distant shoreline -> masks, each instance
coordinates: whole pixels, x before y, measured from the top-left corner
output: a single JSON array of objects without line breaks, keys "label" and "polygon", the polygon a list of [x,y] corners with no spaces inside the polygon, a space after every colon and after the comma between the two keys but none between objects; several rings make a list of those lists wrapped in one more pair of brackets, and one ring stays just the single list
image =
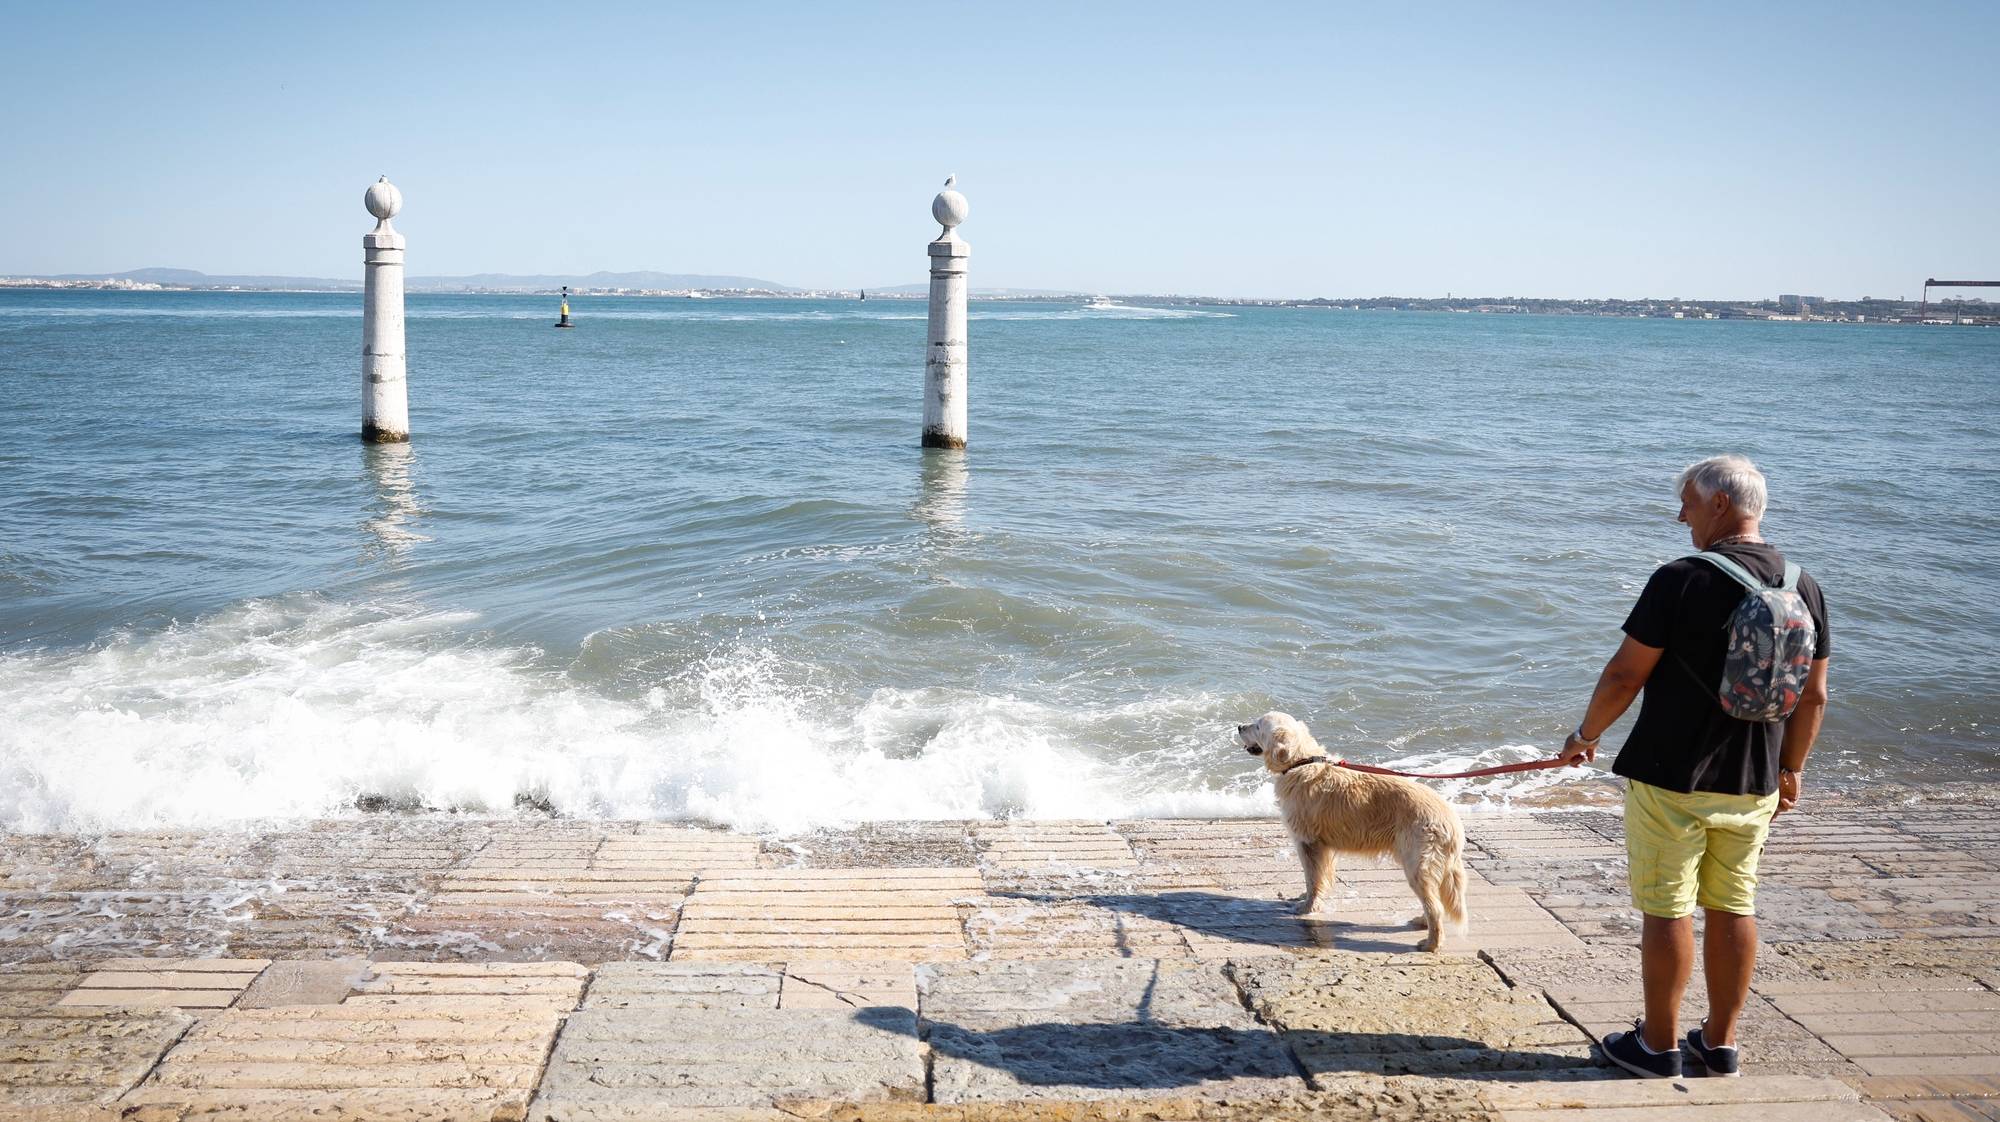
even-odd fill
[{"label": "distant shoreline", "polygon": [[[1470,314],[1582,316],[1588,317],[2000,326],[2000,303],[1977,299],[1932,302],[1923,312],[1915,302],[1896,300],[1817,301],[1803,308],[1769,301],[1500,298],[1491,297],[1243,298],[1143,294],[1124,294],[1104,297],[1056,291],[974,290],[971,297],[979,301],[1016,302],[1070,301],[1097,298],[1148,307],[1263,307],[1334,311],[1443,312]],[[323,285],[283,285],[167,283],[126,278],[0,277],[0,291],[204,292],[262,294],[359,294],[361,284],[326,280]],[[922,291],[887,289],[861,290],[798,290],[771,288],[644,288],[571,286],[571,296],[673,299],[781,299],[853,302],[864,299],[917,302],[927,298]],[[558,286],[427,286],[415,277],[407,290],[413,295],[532,296],[552,294]]]}]

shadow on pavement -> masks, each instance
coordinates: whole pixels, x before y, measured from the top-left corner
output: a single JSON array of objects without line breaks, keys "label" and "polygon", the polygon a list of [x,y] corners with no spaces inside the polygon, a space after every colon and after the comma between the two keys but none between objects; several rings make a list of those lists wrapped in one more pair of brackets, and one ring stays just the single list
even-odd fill
[{"label": "shadow on pavement", "polygon": [[[1543,1053],[1491,1048],[1479,1041],[1454,1037],[1425,1036],[1420,1050],[1409,1050],[1410,1038],[1401,1035],[1295,1030],[1279,1033],[1263,1028],[1169,1026],[1141,1021],[1122,1023],[1039,1022],[982,1029],[924,1019],[916,1023],[918,1036],[930,1044],[938,1092],[992,1093],[1010,1085],[1132,1091],[1186,1088],[1238,1080],[1302,1081],[1303,1071],[1291,1048],[1309,1057],[1313,1073],[1466,1074],[1468,1058],[1477,1057],[1471,1069],[1490,1073],[1543,1071],[1577,1062]],[[907,1009],[875,1007],[857,1011],[855,1020],[891,1033],[909,1033],[912,1023]]]},{"label": "shadow on pavement", "polygon": [[[1203,936],[1255,946],[1333,947],[1360,952],[1403,953],[1413,952],[1418,937],[1407,923],[1357,923],[1334,916],[1308,919],[1297,915],[1290,901],[1274,898],[1241,897],[1202,891],[1176,891],[1157,893],[1104,893],[1072,895],[1016,891],[991,893],[993,897],[1054,905],[1088,904],[1113,912],[1169,923]],[[1417,907],[1413,899],[1408,908],[1414,916]]]}]

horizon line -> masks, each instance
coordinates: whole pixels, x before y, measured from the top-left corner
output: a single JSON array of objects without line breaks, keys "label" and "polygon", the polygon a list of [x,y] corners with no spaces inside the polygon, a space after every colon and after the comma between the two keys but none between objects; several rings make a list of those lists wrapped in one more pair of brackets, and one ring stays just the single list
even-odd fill
[{"label": "horizon line", "polygon": [[[1916,303],[1904,295],[1840,297],[1801,293],[1754,296],[1666,296],[1462,294],[1425,295],[1384,293],[1369,295],[1235,295],[1165,292],[1111,292],[1100,289],[1053,287],[1037,285],[994,285],[973,289],[971,293],[1061,296],[1115,296],[1119,298],[1257,303],[1355,303],[1385,300],[1502,304],[1518,302],[1692,304],[1773,304],[1786,294],[1829,304]],[[15,288],[93,284],[151,284],[188,290],[293,292],[305,290],[280,284],[242,284],[246,281],[291,282],[326,286],[331,291],[361,290],[362,279],[274,273],[211,273],[173,266],[150,266],[113,272],[82,271],[56,274],[0,273],[0,287]],[[476,278],[491,278],[492,282],[549,280],[572,283],[580,279],[655,274],[664,277],[752,282],[749,286],[688,284],[669,286],[676,291],[732,292],[769,292],[781,295],[875,291],[885,294],[926,287],[922,280],[880,285],[801,286],[736,274],[713,272],[676,272],[660,269],[599,269],[578,273],[513,273],[495,272],[412,274],[408,282],[469,282]],[[138,274],[173,273],[216,282],[208,284],[139,279]],[[1980,297],[1960,298],[1985,303]]]}]

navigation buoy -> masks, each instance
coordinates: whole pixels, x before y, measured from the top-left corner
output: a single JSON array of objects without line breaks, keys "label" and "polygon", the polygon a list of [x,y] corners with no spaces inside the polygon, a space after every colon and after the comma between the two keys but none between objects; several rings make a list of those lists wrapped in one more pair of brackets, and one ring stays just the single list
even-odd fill
[{"label": "navigation buoy", "polygon": [[573,328],[574,324],[570,321],[570,313],[568,299],[569,291],[567,286],[563,286],[559,321],[552,326],[559,328]]}]

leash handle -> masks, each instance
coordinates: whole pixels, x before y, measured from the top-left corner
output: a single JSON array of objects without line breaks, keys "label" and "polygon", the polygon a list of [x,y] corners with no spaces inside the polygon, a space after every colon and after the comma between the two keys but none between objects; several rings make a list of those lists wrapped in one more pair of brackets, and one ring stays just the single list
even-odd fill
[{"label": "leash handle", "polygon": [[1406,778],[1434,780],[1471,778],[1548,769],[1563,766],[1568,762],[1559,757],[1551,759],[1501,765],[1461,772],[1438,774],[1415,773],[1340,760],[1335,762],[1337,766],[1361,772]]}]

